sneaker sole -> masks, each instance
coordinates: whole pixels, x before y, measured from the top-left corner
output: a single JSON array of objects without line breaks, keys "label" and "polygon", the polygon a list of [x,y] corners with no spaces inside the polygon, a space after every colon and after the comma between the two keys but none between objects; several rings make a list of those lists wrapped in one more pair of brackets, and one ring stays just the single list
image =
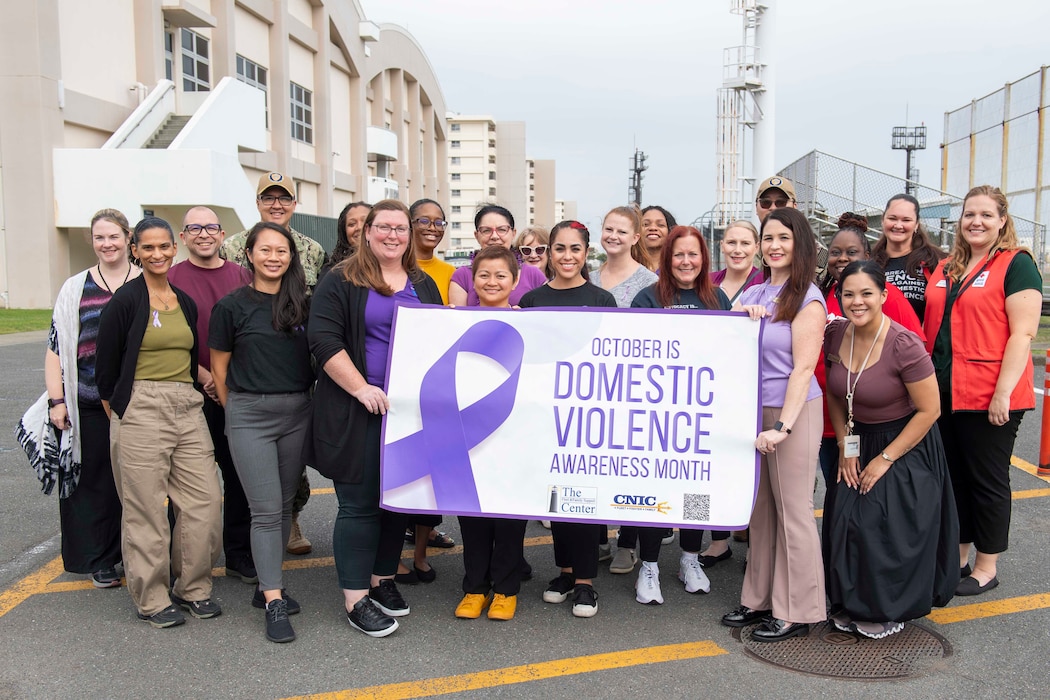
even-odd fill
[{"label": "sneaker sole", "polygon": [[348,623],[355,629],[371,637],[378,638],[386,637],[398,629],[399,625],[397,621],[393,619],[393,624],[386,628],[381,630],[370,631],[359,626],[348,617],[347,616]]},{"label": "sneaker sole", "polygon": [[291,554],[296,555],[301,555],[310,553],[312,550],[312,545],[300,545],[295,547],[291,546],[286,547],[286,551]]},{"label": "sneaker sole", "polygon": [[590,618],[595,616],[597,611],[597,606],[573,606],[572,614],[576,617],[581,618]]},{"label": "sneaker sole", "polygon": [[293,630],[289,636],[285,637],[278,637],[272,636],[268,631],[266,634],[266,639],[274,643],[286,643],[294,641],[297,638]]},{"label": "sneaker sole", "polygon": [[565,602],[569,597],[569,591],[563,594],[550,591],[545,591],[542,597],[544,602],[555,604],[559,604]]},{"label": "sneaker sole", "polygon": [[391,609],[384,606],[380,602],[373,598],[372,601],[375,606],[382,612],[390,617],[400,617],[409,615],[410,611],[410,606],[403,609]]},{"label": "sneaker sole", "polygon": [[644,605],[650,605],[654,606],[658,605],[662,605],[664,601],[661,599],[656,599],[646,600],[636,595],[636,601]]},{"label": "sneaker sole", "polygon": [[628,574],[633,572],[635,568],[635,565],[633,565],[629,568],[616,568],[610,567],[609,572],[612,574]]},{"label": "sneaker sole", "polygon": [[180,619],[167,622],[157,622],[153,620],[148,616],[144,616],[138,613],[138,618],[156,629],[163,629],[183,625],[185,622],[185,618]]},{"label": "sneaker sole", "polygon": [[[710,581],[706,590],[704,588],[700,587],[693,590],[689,589],[688,585],[685,586],[685,590],[687,593],[694,594],[699,593],[704,594],[708,594],[710,591]],[[685,578],[680,571],[678,577],[683,584],[685,584]]]},{"label": "sneaker sole", "polygon": [[121,587],[122,583],[120,579],[115,580],[117,581],[103,582],[99,582],[92,578],[92,583],[95,588],[100,589],[118,588]]},{"label": "sneaker sole", "polygon": [[253,577],[242,574],[234,569],[226,568],[225,571],[225,576],[235,578],[239,578],[242,582],[252,584],[258,584],[258,577],[257,575]]}]

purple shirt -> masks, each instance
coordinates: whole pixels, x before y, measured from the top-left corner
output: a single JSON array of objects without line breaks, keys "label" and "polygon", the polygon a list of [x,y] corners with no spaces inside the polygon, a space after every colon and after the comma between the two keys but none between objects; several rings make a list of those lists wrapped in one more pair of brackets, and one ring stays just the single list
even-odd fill
[{"label": "purple shirt", "polygon": [[408,282],[405,288],[388,297],[369,289],[364,315],[365,329],[365,350],[366,380],[369,384],[386,389],[386,376],[389,346],[394,315],[397,305],[420,306],[421,303],[411,282]]},{"label": "purple shirt", "polygon": [[[528,265],[523,265],[520,270],[518,283],[515,289],[510,293],[509,302],[512,306],[517,306],[521,298],[526,292],[543,285],[548,281],[545,276],[538,268]],[[457,269],[450,280],[468,292],[467,306],[480,306],[480,300],[474,288],[471,267],[468,265]]]},{"label": "purple shirt", "polygon": [[199,346],[202,350],[199,354],[198,363],[209,371],[211,370],[208,337],[212,309],[218,301],[229,293],[252,282],[252,273],[247,269],[229,261],[224,261],[222,266],[215,268],[202,268],[186,260],[171,267],[168,274],[170,284],[182,290],[192,298],[198,308],[197,331]]},{"label": "purple shirt", "polygon": [[[764,407],[783,407],[786,393],[788,378],[793,368],[791,323],[784,321],[772,322],[768,317],[763,334],[761,354],[762,382],[762,403]],[[738,300],[741,305],[764,305],[771,313],[775,313],[776,299],[783,285],[772,286],[766,282],[743,291]],[[816,285],[810,284],[799,310],[812,302],[819,302],[826,317],[826,303]],[[816,377],[812,377],[806,401],[822,396]]]}]

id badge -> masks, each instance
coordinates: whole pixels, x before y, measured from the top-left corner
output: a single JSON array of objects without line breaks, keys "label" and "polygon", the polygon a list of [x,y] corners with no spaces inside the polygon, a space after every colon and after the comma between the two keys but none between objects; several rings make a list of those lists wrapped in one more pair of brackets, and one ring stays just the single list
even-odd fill
[{"label": "id badge", "polygon": [[844,456],[848,458],[860,458],[860,435],[849,435],[844,437]]}]

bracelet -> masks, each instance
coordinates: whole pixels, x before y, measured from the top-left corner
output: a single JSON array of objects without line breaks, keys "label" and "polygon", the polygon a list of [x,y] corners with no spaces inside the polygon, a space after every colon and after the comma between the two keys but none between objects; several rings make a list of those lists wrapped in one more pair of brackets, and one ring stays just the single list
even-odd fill
[{"label": "bracelet", "polygon": [[59,397],[61,398],[55,399],[48,398],[47,402],[49,409],[56,407],[58,405],[65,404],[65,400],[64,397]]}]

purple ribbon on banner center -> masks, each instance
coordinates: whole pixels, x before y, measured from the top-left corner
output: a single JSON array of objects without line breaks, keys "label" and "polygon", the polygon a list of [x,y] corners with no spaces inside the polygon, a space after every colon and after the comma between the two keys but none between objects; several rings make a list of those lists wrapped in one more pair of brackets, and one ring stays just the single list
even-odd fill
[{"label": "purple ribbon on banner center", "polygon": [[[481,513],[481,508],[468,452],[498,429],[509,417],[513,408],[524,350],[524,340],[512,326],[497,320],[486,320],[473,325],[441,356],[424,376],[420,389],[420,406],[422,429],[385,447],[383,469],[383,491],[403,486],[430,474],[437,509],[449,512]],[[456,387],[456,367],[459,354],[464,352],[475,353],[495,361],[508,371],[509,376],[490,393],[464,409],[459,409]]]}]

